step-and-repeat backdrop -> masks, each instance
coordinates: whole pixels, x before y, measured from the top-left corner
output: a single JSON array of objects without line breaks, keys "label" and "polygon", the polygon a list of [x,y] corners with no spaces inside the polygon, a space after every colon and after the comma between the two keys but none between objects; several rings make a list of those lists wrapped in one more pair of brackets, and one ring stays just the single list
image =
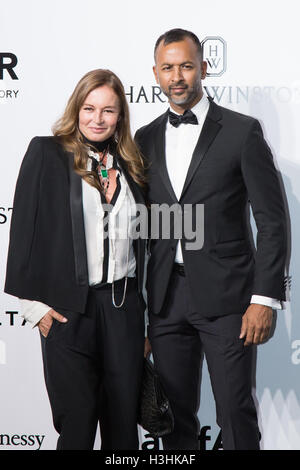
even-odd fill
[{"label": "step-and-repeat backdrop", "polygon": [[[98,68],[110,68],[123,80],[130,108],[132,132],[165,111],[168,105],[153,77],[153,46],[158,36],[167,30],[176,27],[193,30],[203,42],[209,75],[204,82],[206,91],[218,104],[260,119],[285,189],[291,238],[291,255],[288,274],[292,285],[284,309],[275,315],[274,330],[271,340],[257,348],[256,377],[253,381],[253,392],[257,406],[262,437],[261,449],[300,449],[300,286],[299,282],[300,190],[300,63],[299,49],[300,37],[296,0],[240,2],[236,0],[201,2],[194,0],[153,0],[149,2],[134,0],[104,2],[97,0],[0,0],[0,244],[0,450],[55,449],[57,435],[52,425],[50,408],[44,383],[38,331],[25,324],[20,314],[18,300],[3,293],[9,229],[11,219],[14,189],[21,161],[31,138],[36,135],[50,135],[52,123],[60,116],[75,85],[86,72]],[[207,369],[204,362],[199,413],[200,425],[200,449],[222,449],[218,427],[215,422],[215,409]],[[140,429],[141,447],[151,449],[160,445]],[[94,448],[99,448],[99,434]]]}]

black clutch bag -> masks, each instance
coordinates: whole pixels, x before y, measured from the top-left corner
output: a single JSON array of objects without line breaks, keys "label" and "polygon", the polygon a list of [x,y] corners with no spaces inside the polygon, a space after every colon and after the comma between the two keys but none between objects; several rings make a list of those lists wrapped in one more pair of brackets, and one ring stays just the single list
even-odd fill
[{"label": "black clutch bag", "polygon": [[174,427],[174,418],[169,401],[163,389],[158,376],[151,361],[144,357],[143,373],[140,397],[138,417],[138,423],[153,437],[158,438],[172,432]]}]

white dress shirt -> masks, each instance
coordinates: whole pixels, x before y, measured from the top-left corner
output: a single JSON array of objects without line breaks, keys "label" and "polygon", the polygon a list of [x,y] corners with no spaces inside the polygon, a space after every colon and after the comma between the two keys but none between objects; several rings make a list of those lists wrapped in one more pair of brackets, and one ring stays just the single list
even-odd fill
[{"label": "white dress shirt", "polygon": [[[135,277],[136,263],[133,249],[132,240],[129,235],[135,229],[136,211],[136,203],[124,175],[121,171],[117,170],[117,178],[119,175],[120,189],[118,197],[108,216],[109,246],[109,253],[107,279],[106,282],[111,283],[115,280],[121,279],[126,276],[131,277]],[[101,282],[103,277],[104,243],[104,218],[105,214],[99,191],[82,179],[82,193],[83,209],[87,256],[89,285],[92,286]],[[34,327],[40,320],[51,308],[47,305],[38,301],[34,301],[25,299],[20,299],[22,316]],[[90,170],[91,166],[90,158],[87,165],[87,169]]]},{"label": "white dress shirt", "polygon": [[[205,93],[201,99],[191,110],[196,116],[198,121],[198,125],[192,124],[182,124],[176,127],[167,122],[165,138],[166,146],[166,164],[171,183],[177,198],[179,201],[185,180],[192,157],[193,152],[200,135],[209,107],[209,102]],[[282,309],[281,302],[275,299],[258,295],[253,295],[251,299],[251,303],[261,304],[276,309]],[[181,243],[178,241],[175,258],[175,262],[179,263],[183,263],[183,259],[181,247]]]}]

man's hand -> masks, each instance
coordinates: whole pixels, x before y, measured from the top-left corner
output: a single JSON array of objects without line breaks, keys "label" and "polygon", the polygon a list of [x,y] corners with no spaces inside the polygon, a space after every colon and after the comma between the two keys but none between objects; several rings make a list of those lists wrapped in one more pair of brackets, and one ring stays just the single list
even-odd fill
[{"label": "man's hand", "polygon": [[55,310],[51,309],[45,314],[39,322],[38,325],[40,331],[42,335],[46,338],[52,325],[53,319],[53,318],[59,321],[60,322],[64,323],[68,321],[67,319],[57,312]]},{"label": "man's hand", "polygon": [[242,318],[242,324],[240,336],[240,339],[245,338],[244,346],[247,346],[253,344],[258,344],[263,342],[267,339],[269,335],[272,322],[272,314],[273,316],[272,308],[263,305],[255,304],[251,304],[248,308]]}]

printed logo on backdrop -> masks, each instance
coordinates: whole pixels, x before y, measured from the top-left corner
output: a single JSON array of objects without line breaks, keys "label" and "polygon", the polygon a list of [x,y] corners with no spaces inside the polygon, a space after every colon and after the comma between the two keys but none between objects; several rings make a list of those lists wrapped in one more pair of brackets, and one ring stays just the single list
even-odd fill
[{"label": "printed logo on backdrop", "polygon": [[0,324],[0,326],[7,326],[12,327],[17,326],[23,326],[26,324],[26,320],[20,315],[18,311],[13,311],[9,310],[4,312],[4,316],[3,313],[0,318],[1,319]]},{"label": "printed logo on backdrop", "polygon": [[[300,81],[295,81],[293,86],[290,87],[284,86],[260,85],[256,86],[240,86],[228,84],[222,84],[222,80],[228,70],[227,54],[228,52],[227,41],[222,37],[217,35],[215,36],[207,36],[201,42],[203,49],[203,58],[207,63],[207,79],[203,81],[203,87],[209,97],[214,99],[215,103],[227,105],[241,105],[250,103],[261,103],[270,101],[280,103],[286,103],[293,102],[300,103]],[[126,92],[127,98],[130,104],[167,103],[168,101],[159,86],[133,85],[126,87]],[[237,59],[240,64],[240,58]]]},{"label": "printed logo on backdrop", "polygon": [[[202,426],[200,432],[198,436],[199,444],[199,450],[223,450],[223,448],[221,432],[218,427],[218,430],[211,426]],[[149,434],[145,434],[143,443],[142,444],[142,450],[159,450],[159,439],[153,437]]]},{"label": "printed logo on backdrop", "polygon": [[17,56],[15,54],[8,52],[4,53],[0,51],[0,78],[1,80],[5,78],[4,76],[4,72],[5,72],[9,75],[12,80],[18,80],[15,70],[14,70],[18,62]]},{"label": "printed logo on backdrop", "polygon": [[[21,316],[18,311],[13,311],[9,310],[4,312],[5,313],[0,316],[0,326],[1,330],[4,327],[10,328],[21,327],[25,326],[26,322],[26,320],[22,317]],[[5,341],[1,340],[0,341],[0,365],[6,365],[7,363],[7,356],[6,345]]]},{"label": "printed logo on backdrop", "polygon": [[40,450],[45,437],[45,435],[35,434],[29,434],[31,435],[23,434],[0,434],[0,451],[2,446],[6,449],[10,449],[14,447],[28,447],[33,450]]},{"label": "printed logo on backdrop", "polygon": [[14,53],[10,52],[0,52],[0,103],[12,101],[18,97],[19,91],[14,85],[14,81],[19,80],[16,69],[18,62],[18,58]]},{"label": "printed logo on backdrop", "polygon": [[[219,77],[225,73],[227,65],[227,48],[225,40],[219,36],[208,36],[201,42],[203,49],[203,59],[208,63],[207,74],[208,77]],[[126,93],[127,96],[130,103],[152,103],[161,102],[165,103],[168,101],[157,84],[149,89],[143,85],[139,88],[131,85]]]},{"label": "printed logo on backdrop", "polygon": [[13,208],[14,207],[0,207],[0,225],[2,225],[8,222],[10,222],[10,218]]},{"label": "printed logo on backdrop", "polygon": [[218,77],[224,74],[226,70],[227,62],[227,48],[225,40],[220,37],[210,36],[205,38],[202,42],[203,54],[203,60],[207,62],[207,77]]},{"label": "printed logo on backdrop", "polygon": [[[4,327],[25,326],[26,322],[18,313],[18,311],[11,311],[9,310],[4,312],[4,314],[0,316],[0,327]],[[8,206],[4,207],[0,207],[0,226],[9,226],[10,218],[13,208]],[[4,365],[7,364],[7,360],[6,345],[5,341],[0,340],[0,365]],[[1,94],[0,95],[0,101],[1,99]],[[18,320],[15,319],[18,318]],[[1,93],[1,89],[0,92]]]}]

